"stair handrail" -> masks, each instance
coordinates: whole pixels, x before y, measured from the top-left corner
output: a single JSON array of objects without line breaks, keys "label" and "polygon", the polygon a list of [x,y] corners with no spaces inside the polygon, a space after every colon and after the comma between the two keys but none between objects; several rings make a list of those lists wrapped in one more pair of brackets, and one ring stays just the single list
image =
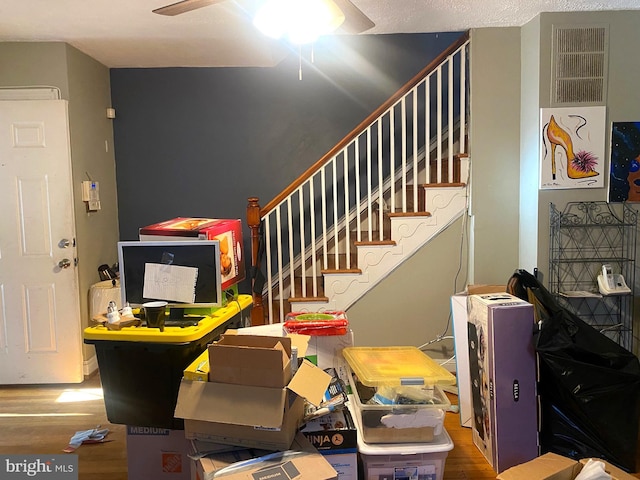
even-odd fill
[{"label": "stair handrail", "polygon": [[[254,303],[252,311],[252,325],[261,325],[265,322],[263,302],[263,288],[265,279],[260,270],[261,262],[260,254],[261,246],[266,245],[267,257],[269,257],[269,240],[264,238],[262,227],[264,220],[271,216],[282,205],[324,168],[331,163],[374,124],[379,121],[392,109],[398,105],[411,93],[428,78],[437,71],[439,76],[439,68],[462,50],[464,59],[464,49],[468,47],[470,32],[466,32],[401,87],[324,155],[277,195],[264,207],[260,207],[258,197],[248,198],[247,215],[247,222],[251,232],[251,285]],[[461,138],[458,146],[460,155],[465,155],[467,138],[461,129]],[[438,162],[437,183],[441,182],[440,177],[440,160],[441,150],[439,146],[437,152]],[[272,302],[272,293],[267,287],[268,303]],[[268,262],[266,276],[269,283],[270,271]],[[460,126],[465,122],[465,116],[460,117]],[[451,135],[449,141],[449,150],[453,148]],[[448,125],[454,122],[450,112]],[[280,276],[283,265],[278,265],[278,271]],[[468,107],[461,107],[461,115]],[[450,164],[453,153],[449,151]],[[415,143],[413,155],[417,154]],[[444,127],[438,121],[438,128]],[[315,263],[312,271],[315,276]],[[449,178],[453,175],[450,169]],[[372,223],[369,219],[369,230]],[[380,223],[383,215],[380,213]],[[449,103],[453,100],[450,96]],[[322,181],[324,186],[324,176]],[[267,235],[269,230],[267,225]],[[282,297],[280,303],[282,307]]]},{"label": "stair handrail", "polygon": [[349,133],[322,157],[312,165],[295,180],[275,197],[266,205],[260,209],[260,218],[264,217],[309,179],[321,168],[361,134],[363,130],[401,99],[417,85],[422,82],[424,78],[437,68],[444,60],[455,52],[469,40],[469,32],[467,31],[457,40],[452,44],[412,78],[387,100],[383,103],[360,123]]}]

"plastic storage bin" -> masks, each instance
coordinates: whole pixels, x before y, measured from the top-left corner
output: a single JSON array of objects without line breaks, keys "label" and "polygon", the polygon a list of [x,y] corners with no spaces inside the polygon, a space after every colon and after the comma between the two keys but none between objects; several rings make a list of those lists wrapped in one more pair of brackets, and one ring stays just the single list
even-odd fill
[{"label": "plastic storage bin", "polygon": [[349,377],[351,387],[353,411],[361,426],[361,433],[363,441],[370,444],[390,443],[435,442],[443,430],[445,411],[451,404],[439,384],[454,384],[456,379],[453,375],[415,347],[348,347],[343,349],[343,353],[353,372]]},{"label": "plastic storage bin", "polygon": [[[364,480],[385,480],[389,479],[418,480],[443,480],[446,459],[449,453],[454,447],[453,442],[445,429],[429,443],[375,444],[369,444],[364,441],[362,433],[362,425],[358,416],[354,414],[354,418],[358,432],[358,449],[361,460],[363,477]],[[353,395],[349,395],[349,410],[354,413]]]},{"label": "plastic storage bin", "polygon": [[441,434],[436,437],[433,442],[426,444],[403,444],[399,446],[391,444],[372,446],[359,442],[359,449],[363,467],[364,480],[404,479],[409,480],[443,480],[446,459],[449,451],[453,449],[453,442],[444,428]]},{"label": "plastic storage bin", "polygon": [[206,350],[208,344],[214,341],[228,328],[239,328],[249,322],[252,303],[251,295],[240,295],[237,302],[232,302],[200,321],[197,326],[176,327],[167,326],[162,333],[156,328],[136,327],[124,327],[120,330],[109,330],[101,324],[84,329],[84,343],[95,345],[107,416],[111,423],[137,426],[176,429],[184,429],[184,421],[173,417],[180,383],[185,368]]}]

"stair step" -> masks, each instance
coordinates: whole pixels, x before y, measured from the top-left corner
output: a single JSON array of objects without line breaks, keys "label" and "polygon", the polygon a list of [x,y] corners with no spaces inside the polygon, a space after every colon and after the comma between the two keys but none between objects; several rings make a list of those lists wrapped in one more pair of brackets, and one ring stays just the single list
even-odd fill
[{"label": "stair step", "polygon": [[418,212],[394,212],[388,213],[389,218],[408,217],[430,217],[432,213],[425,211],[422,211]]},{"label": "stair step", "polygon": [[461,187],[465,187],[467,183],[459,182],[455,182],[451,183],[437,183],[423,184],[422,186],[425,188],[440,188]]},{"label": "stair step", "polygon": [[315,302],[322,302],[326,303],[330,302],[328,297],[321,296],[323,297],[291,297],[287,299],[290,304],[296,303]]},{"label": "stair step", "polygon": [[395,246],[396,242],[392,240],[380,240],[378,241],[366,241],[355,242],[353,243],[357,246]]}]

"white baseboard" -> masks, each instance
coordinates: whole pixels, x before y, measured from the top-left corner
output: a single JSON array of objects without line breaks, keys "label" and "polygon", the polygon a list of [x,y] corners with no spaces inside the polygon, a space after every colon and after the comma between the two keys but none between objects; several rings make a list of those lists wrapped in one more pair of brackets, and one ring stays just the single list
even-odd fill
[{"label": "white baseboard", "polygon": [[94,373],[98,368],[98,364],[97,357],[98,356],[94,355],[92,357],[87,360],[86,359],[83,363],[83,372],[84,376],[88,376]]}]

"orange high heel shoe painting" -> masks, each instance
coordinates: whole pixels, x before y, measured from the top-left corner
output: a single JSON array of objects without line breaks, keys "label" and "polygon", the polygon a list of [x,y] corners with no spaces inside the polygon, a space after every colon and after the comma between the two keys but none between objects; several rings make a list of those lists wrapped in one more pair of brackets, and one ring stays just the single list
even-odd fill
[{"label": "orange high heel shoe painting", "polygon": [[556,147],[559,146],[564,149],[567,163],[567,174],[569,178],[574,179],[585,178],[595,176],[599,174],[595,169],[597,162],[597,158],[589,152],[584,151],[580,151],[576,154],[574,154],[572,139],[568,132],[557,124],[552,114],[547,129],[547,137],[551,145],[552,169],[553,180],[556,178]]},{"label": "orange high heel shoe painting", "polygon": [[606,112],[605,107],[579,107],[577,108],[554,108],[541,110],[541,139],[543,144],[541,154],[541,188],[575,188],[600,187],[604,185],[602,160],[605,154],[604,149]]}]

